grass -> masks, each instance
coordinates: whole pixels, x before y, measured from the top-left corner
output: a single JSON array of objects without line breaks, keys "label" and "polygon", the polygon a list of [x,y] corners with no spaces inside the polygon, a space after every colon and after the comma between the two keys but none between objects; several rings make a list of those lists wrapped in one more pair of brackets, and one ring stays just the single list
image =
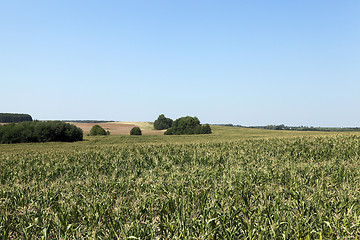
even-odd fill
[{"label": "grass", "polygon": [[214,126],[212,136],[121,136],[87,137],[84,142],[0,145],[0,239],[216,239],[331,239],[360,237],[360,136],[356,133],[289,132]]}]

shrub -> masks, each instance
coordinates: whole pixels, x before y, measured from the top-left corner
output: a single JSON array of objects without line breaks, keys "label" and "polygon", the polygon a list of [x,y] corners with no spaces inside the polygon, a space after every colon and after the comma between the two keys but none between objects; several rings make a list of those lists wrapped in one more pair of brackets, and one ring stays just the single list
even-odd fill
[{"label": "shrub", "polygon": [[167,129],[164,133],[164,135],[174,135],[174,133],[173,128],[171,128]]},{"label": "shrub", "polygon": [[28,121],[33,121],[32,117],[28,114],[24,114],[6,113],[0,113],[0,122],[3,123],[14,123]]},{"label": "shrub", "polygon": [[130,135],[142,135],[142,132],[140,128],[138,127],[133,127],[130,132]]},{"label": "shrub", "polygon": [[173,135],[192,134],[209,134],[211,133],[211,129],[209,125],[208,124],[204,125],[201,125],[199,120],[197,117],[193,117],[187,116],[188,117],[183,117],[178,119],[174,121],[172,127],[167,130],[164,134],[167,135]]},{"label": "shrub", "polygon": [[13,123],[7,124],[0,127],[0,143],[15,143],[38,142],[45,142],[56,141],[67,142],[82,141],[83,137],[83,131],[79,128],[71,124],[59,121],[55,121],[43,122],[36,121],[34,122],[22,122],[17,124]]},{"label": "shrub", "polygon": [[98,125],[94,125],[90,131],[90,135],[89,133],[90,136],[103,135],[109,135],[102,127]]},{"label": "shrub", "polygon": [[206,125],[201,125],[196,127],[195,132],[195,134],[211,134],[212,132],[210,127],[209,124],[204,124]]},{"label": "shrub", "polygon": [[168,118],[165,117],[164,114],[163,114],[159,115],[159,116],[157,120],[155,120],[154,125],[154,129],[159,130],[167,129],[172,127],[173,121],[172,119]]}]

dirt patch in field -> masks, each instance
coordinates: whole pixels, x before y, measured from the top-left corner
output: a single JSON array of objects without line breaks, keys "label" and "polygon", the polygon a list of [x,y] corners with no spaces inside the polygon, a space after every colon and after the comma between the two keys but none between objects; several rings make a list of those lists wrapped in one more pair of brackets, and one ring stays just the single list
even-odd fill
[{"label": "dirt patch in field", "polygon": [[91,128],[95,125],[98,125],[105,129],[106,131],[110,131],[111,136],[112,135],[128,135],[130,134],[130,130],[134,127],[139,127],[142,131],[143,135],[163,135],[164,131],[159,130],[155,130],[149,129],[150,128],[143,123],[136,124],[138,123],[134,122],[125,122],[127,123],[119,122],[97,123],[84,123],[68,122],[82,129],[85,135],[90,133]]}]

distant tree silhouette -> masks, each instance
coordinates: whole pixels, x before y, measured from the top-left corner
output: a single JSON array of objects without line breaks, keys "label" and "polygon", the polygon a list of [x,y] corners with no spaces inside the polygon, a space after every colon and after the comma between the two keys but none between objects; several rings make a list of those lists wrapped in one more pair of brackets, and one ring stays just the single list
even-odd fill
[{"label": "distant tree silhouette", "polygon": [[27,121],[33,121],[32,117],[28,114],[24,114],[8,113],[0,113],[0,122],[3,123],[15,123]]}]

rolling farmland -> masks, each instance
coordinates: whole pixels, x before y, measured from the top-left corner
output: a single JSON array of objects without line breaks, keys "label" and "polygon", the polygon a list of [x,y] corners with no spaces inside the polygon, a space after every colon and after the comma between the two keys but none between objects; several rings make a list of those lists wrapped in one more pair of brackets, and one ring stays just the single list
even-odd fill
[{"label": "rolling farmland", "polygon": [[360,133],[291,132],[214,126],[212,135],[165,136],[161,135],[135,136],[115,135],[96,137],[85,137],[85,141],[72,143],[54,143],[0,145],[0,239],[147,239],[316,239],[357,238],[360,234]]},{"label": "rolling farmland", "polygon": [[88,134],[94,125],[98,125],[105,129],[107,131],[111,131],[109,132],[113,135],[124,135],[129,134],[131,128],[136,127],[136,126],[141,128],[144,133],[144,135],[162,135],[164,131],[154,130],[153,131],[153,126],[151,123],[147,122],[117,122],[95,123],[90,123],[72,122],[68,122],[76,126],[81,128],[84,132],[86,134]]}]

